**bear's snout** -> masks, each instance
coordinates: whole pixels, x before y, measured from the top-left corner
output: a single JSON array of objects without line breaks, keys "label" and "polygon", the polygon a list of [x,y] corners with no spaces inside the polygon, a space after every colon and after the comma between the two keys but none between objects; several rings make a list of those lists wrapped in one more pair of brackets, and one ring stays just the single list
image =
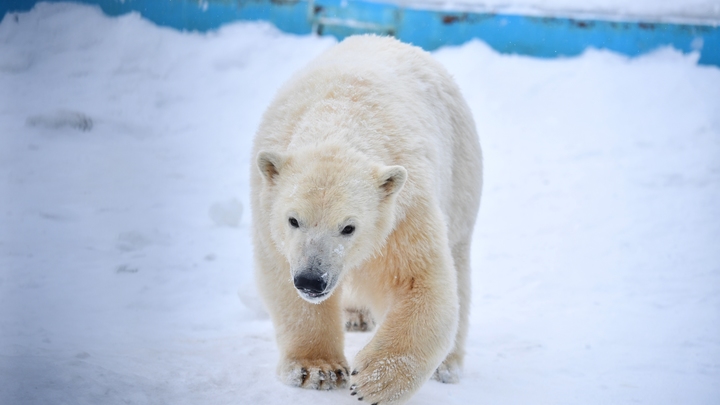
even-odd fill
[{"label": "bear's snout", "polygon": [[324,279],[321,275],[310,273],[311,274],[303,273],[298,275],[294,279],[294,284],[297,289],[302,292],[312,297],[317,297],[321,295],[325,292],[327,285],[326,276]]}]

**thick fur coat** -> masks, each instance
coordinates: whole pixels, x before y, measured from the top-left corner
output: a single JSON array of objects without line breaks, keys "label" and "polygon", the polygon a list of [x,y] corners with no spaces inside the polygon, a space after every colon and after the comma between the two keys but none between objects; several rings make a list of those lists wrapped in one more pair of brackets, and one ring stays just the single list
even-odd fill
[{"label": "thick fur coat", "polygon": [[[286,384],[325,390],[349,385],[352,394],[370,403],[405,403],[430,376],[444,382],[457,382],[463,359],[470,299],[470,243],[482,189],[481,150],[471,114],[454,82],[442,66],[423,50],[386,37],[352,36],[319,57],[285,84],[267,110],[255,138],[251,185],[256,276],[259,289],[273,321],[281,357],[277,372]],[[343,310],[355,317],[346,324],[352,329],[360,315],[365,325],[379,324],[375,336],[349,365],[343,353]]]}]

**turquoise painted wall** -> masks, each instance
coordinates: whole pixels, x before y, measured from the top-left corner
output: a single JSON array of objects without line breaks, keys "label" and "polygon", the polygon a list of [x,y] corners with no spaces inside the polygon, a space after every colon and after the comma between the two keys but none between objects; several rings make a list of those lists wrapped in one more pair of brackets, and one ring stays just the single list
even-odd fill
[{"label": "turquoise painted wall", "polygon": [[[117,15],[135,11],[157,24],[183,30],[206,31],[235,20],[263,20],[271,22],[283,31],[295,34],[308,34],[312,32],[334,36],[339,39],[358,33],[373,33],[393,35],[404,41],[432,50],[445,45],[458,45],[475,38],[483,40],[500,53],[512,53],[547,58],[578,55],[589,47],[607,49],[630,56],[637,56],[662,46],[670,45],[684,52],[700,52],[699,63],[720,66],[720,27],[707,25],[671,24],[640,21],[626,22],[501,14],[437,11],[403,8],[397,5],[356,0],[122,0],[74,0],[78,2],[99,5],[107,15]],[[30,10],[36,2],[32,0],[3,0],[0,4],[0,13]]]}]

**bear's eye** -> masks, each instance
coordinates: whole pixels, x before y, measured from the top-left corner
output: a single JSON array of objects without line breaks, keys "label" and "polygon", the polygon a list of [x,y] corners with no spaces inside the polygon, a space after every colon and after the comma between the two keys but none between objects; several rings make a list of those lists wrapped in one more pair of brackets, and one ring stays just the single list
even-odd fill
[{"label": "bear's eye", "polygon": [[348,225],[342,229],[341,234],[344,235],[350,235],[354,233],[355,229],[356,228],[352,225]]},{"label": "bear's eye", "polygon": [[298,222],[295,218],[291,217],[289,219],[289,223],[292,227],[297,228],[299,227],[299,223]]}]

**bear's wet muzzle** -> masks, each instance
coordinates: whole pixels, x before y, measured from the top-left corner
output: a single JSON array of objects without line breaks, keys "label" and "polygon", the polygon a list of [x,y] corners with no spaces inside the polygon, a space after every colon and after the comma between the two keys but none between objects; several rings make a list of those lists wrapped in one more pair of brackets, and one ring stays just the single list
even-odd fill
[{"label": "bear's wet muzzle", "polygon": [[311,274],[299,274],[294,279],[294,284],[297,289],[307,295],[315,298],[326,294],[327,282],[321,275]]}]

